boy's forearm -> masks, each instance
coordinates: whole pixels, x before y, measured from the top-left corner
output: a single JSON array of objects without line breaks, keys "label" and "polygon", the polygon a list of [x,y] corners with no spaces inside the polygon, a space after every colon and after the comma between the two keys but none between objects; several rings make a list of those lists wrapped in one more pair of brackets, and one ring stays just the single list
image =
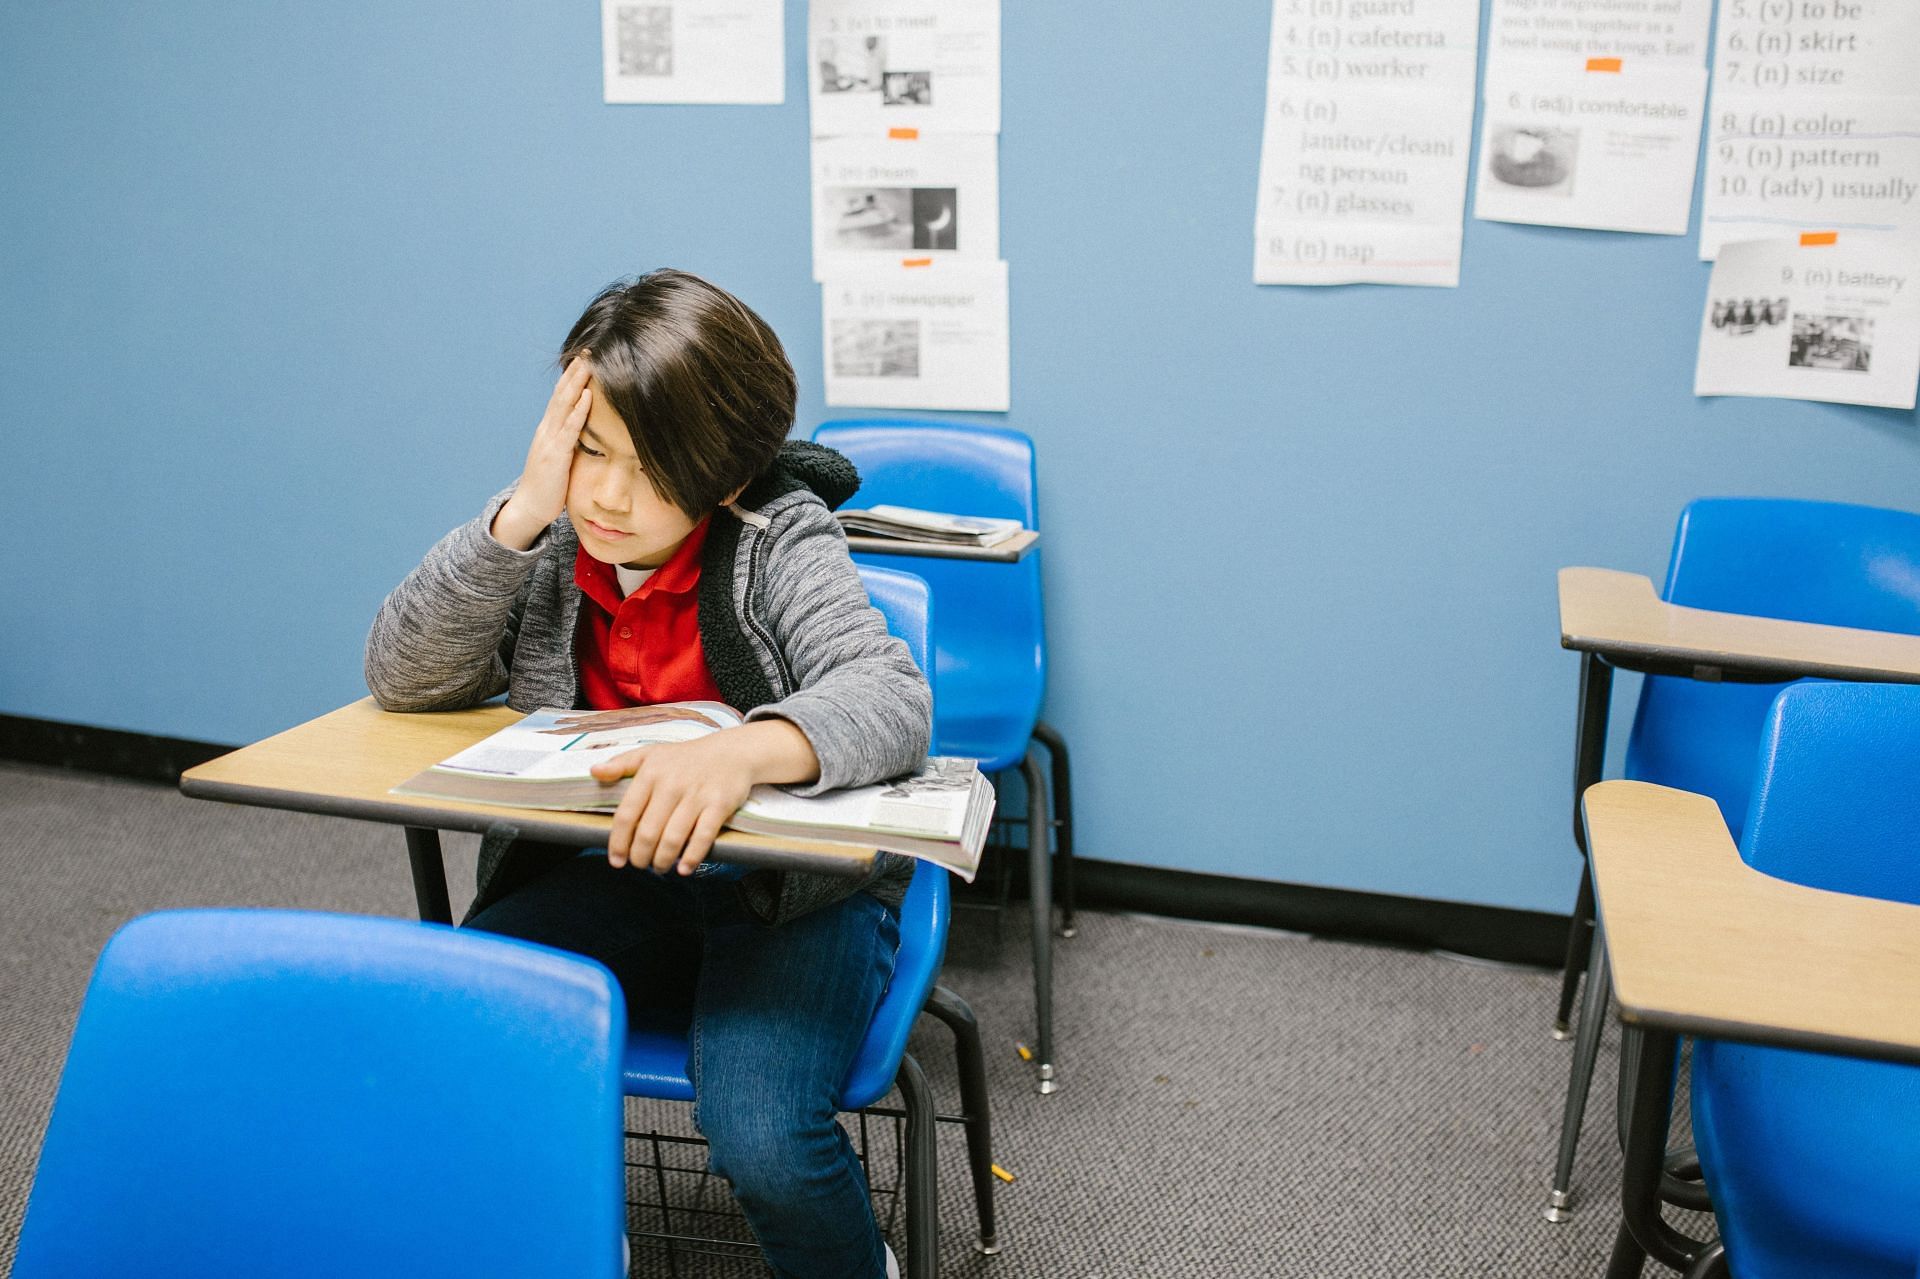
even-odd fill
[{"label": "boy's forearm", "polygon": [[819,761],[808,738],[798,727],[788,720],[771,717],[742,725],[728,731],[727,736],[748,762],[754,782],[779,785],[813,782],[821,775]]},{"label": "boy's forearm", "polygon": [[489,528],[489,534],[495,541],[515,551],[524,552],[530,549],[549,525],[527,517],[515,504],[510,497],[496,514]]}]

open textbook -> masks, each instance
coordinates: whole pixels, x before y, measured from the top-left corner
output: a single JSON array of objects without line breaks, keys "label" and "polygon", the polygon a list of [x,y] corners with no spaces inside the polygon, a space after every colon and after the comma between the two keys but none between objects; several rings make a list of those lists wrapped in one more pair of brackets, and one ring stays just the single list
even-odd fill
[{"label": "open textbook", "polygon": [[[695,701],[603,711],[542,709],[392,788],[396,794],[545,810],[611,812],[617,807],[628,781],[603,784],[590,775],[593,764],[634,747],[690,740],[742,724],[741,716],[722,703]],[[748,833],[818,840],[886,850],[932,861],[971,882],[977,870],[994,806],[994,793],[972,758],[934,757],[914,774],[883,783],[803,797],[777,786],[759,785],[726,825]]]},{"label": "open textbook", "polygon": [[844,509],[835,513],[846,531],[870,535],[965,546],[990,547],[998,545],[1018,535],[1024,528],[1019,520],[968,516],[892,505],[877,505],[868,509]]}]

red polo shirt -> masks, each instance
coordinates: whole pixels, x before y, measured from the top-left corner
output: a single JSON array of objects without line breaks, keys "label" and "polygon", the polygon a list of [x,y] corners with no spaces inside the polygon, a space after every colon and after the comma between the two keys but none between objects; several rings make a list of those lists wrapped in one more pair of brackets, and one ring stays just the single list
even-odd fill
[{"label": "red polo shirt", "polygon": [[583,547],[577,552],[574,579],[583,594],[576,635],[576,654],[583,702],[594,710],[691,700],[725,701],[709,673],[699,632],[697,611],[700,558],[710,520],[704,518],[670,559],[623,599],[614,566],[594,559]]}]

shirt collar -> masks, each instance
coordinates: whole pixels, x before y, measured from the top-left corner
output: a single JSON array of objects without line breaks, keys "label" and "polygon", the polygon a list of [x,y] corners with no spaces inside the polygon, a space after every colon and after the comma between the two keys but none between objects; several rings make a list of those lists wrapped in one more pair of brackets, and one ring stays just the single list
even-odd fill
[{"label": "shirt collar", "polygon": [[[643,599],[657,592],[683,594],[697,586],[700,576],[701,556],[711,517],[703,517],[671,557],[648,577],[634,592],[634,597]],[[609,613],[616,612],[623,600],[613,565],[596,560],[582,547],[577,550],[574,577],[576,586]]]}]

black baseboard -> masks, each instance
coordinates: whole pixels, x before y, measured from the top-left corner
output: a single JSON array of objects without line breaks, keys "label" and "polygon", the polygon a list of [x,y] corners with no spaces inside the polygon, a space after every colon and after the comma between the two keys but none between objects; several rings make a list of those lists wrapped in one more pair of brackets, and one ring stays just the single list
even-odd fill
[{"label": "black baseboard", "polygon": [[229,746],[25,717],[0,714],[0,759],[174,785],[183,771],[234,749]]},{"label": "black baseboard", "polygon": [[[1141,866],[1075,856],[1074,869],[1076,908],[1144,913],[1209,922],[1257,926],[1426,951],[1442,951],[1489,960],[1558,969],[1563,961],[1570,916],[1524,910]],[[1025,850],[1005,849],[999,851],[1009,869],[1011,893],[1025,896]],[[986,873],[959,898],[981,899],[994,894]]]},{"label": "black baseboard", "polygon": [[[1210,922],[1251,925],[1424,950],[1439,950],[1499,961],[1558,967],[1562,961],[1569,917],[1547,913],[1172,870],[1075,857],[1076,905],[1089,909],[1139,912]],[[0,759],[174,785],[182,771],[233,749],[224,745],[0,714]],[[1011,890],[1024,895],[1024,850],[1000,852],[1011,873]],[[976,897],[992,892],[984,882],[961,895]]]}]

